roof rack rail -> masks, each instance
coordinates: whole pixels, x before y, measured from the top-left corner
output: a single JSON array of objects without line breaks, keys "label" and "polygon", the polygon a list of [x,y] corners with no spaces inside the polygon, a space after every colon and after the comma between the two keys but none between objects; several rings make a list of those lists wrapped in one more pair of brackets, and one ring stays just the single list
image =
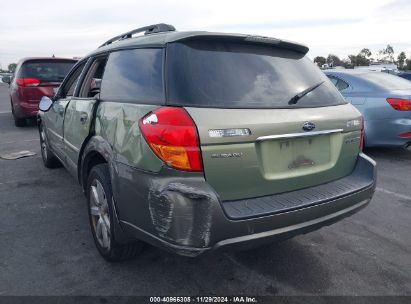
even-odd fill
[{"label": "roof rack rail", "polygon": [[174,26],[168,24],[160,23],[161,24],[156,24],[143,27],[136,29],[130,31],[114,37],[107,41],[99,47],[99,48],[110,44],[116,41],[118,41],[131,38],[133,34],[144,32],[144,35],[163,32],[174,31],[176,30]]}]

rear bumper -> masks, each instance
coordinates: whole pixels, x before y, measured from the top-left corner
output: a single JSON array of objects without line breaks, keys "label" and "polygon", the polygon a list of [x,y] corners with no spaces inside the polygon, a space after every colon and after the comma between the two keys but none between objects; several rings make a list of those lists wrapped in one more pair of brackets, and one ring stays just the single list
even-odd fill
[{"label": "rear bumper", "polygon": [[383,120],[375,120],[365,121],[365,145],[368,147],[386,146],[399,147],[405,147],[411,145],[411,137],[401,137],[400,134],[411,132],[411,117],[400,117],[396,118]]},{"label": "rear bumper", "polygon": [[[306,217],[306,219],[293,224],[267,231],[233,238],[221,241],[215,244],[211,249],[212,251],[230,248],[240,249],[251,248],[267,243],[279,241],[290,238],[294,236],[307,233],[321,228],[321,227],[330,225],[357,212],[366,206],[367,206],[371,199],[374,189],[366,189],[369,190],[364,193],[365,199],[361,200],[357,203],[353,204],[353,201],[358,201],[358,193],[325,203],[320,206],[311,207],[307,210],[303,209],[293,212],[288,216],[293,217]],[[290,219],[290,223],[292,223],[293,219]]]},{"label": "rear bumper", "polygon": [[354,194],[367,189],[371,187],[373,183],[374,169],[364,158],[360,158],[353,171],[350,175],[334,181],[316,186],[294,191],[251,199],[221,202],[223,209],[228,218],[235,220],[241,220],[245,219],[289,212],[300,209],[337,200],[341,198],[348,197]]},{"label": "rear bumper", "polygon": [[19,118],[27,118],[36,117],[38,112],[38,103],[37,103],[18,102],[14,104],[14,111],[15,115]]},{"label": "rear bumper", "polygon": [[[355,169],[351,175],[339,180],[327,184],[296,191],[244,201],[221,202],[210,186],[200,177],[183,178],[177,177],[172,178],[168,177],[160,181],[149,181],[147,213],[134,201],[134,208],[117,191],[117,186],[129,188],[119,169],[118,184],[113,187],[121,227],[129,235],[170,251],[187,256],[195,256],[206,252],[229,248],[247,248],[287,238],[314,230],[337,221],[358,211],[368,204],[374,194],[376,179],[375,162],[361,153],[358,159]],[[132,171],[128,170],[128,178]]]}]

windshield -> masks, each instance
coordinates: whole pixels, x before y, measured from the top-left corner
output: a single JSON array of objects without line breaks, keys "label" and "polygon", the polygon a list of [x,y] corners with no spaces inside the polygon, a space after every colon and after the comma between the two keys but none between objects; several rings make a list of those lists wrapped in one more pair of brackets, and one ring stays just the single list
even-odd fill
[{"label": "windshield", "polygon": [[76,62],[77,61],[65,60],[32,60],[24,62],[18,76],[18,77],[23,78],[35,78],[43,82],[62,82],[62,81],[71,69]]},{"label": "windshield", "polygon": [[[345,104],[344,100],[331,83],[327,81],[325,75],[303,54],[293,51],[270,46],[243,44],[228,42],[192,41],[187,43],[173,43],[169,45],[167,50],[168,78],[168,103],[177,105],[207,107],[240,108],[282,108],[327,106]],[[307,95],[296,104],[287,104],[291,98],[314,85],[326,81]]]},{"label": "windshield", "polygon": [[386,73],[376,72],[371,72],[373,73],[368,73],[362,74],[362,77],[377,86],[382,87],[389,90],[411,89],[411,82],[407,80],[397,76]]}]

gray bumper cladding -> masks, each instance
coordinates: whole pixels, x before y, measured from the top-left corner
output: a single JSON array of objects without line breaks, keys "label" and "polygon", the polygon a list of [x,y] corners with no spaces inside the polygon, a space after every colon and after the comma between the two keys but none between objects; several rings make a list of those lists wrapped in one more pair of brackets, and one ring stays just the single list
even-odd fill
[{"label": "gray bumper cladding", "polygon": [[226,201],[222,203],[223,209],[228,218],[235,220],[241,219],[245,219],[280,213],[299,209],[324,203],[362,191],[374,185],[375,173],[374,171],[375,163],[363,154],[359,157],[353,172],[350,175],[338,180],[317,186],[299,190],[267,196],[256,198],[232,201]]},{"label": "gray bumper cladding", "polygon": [[161,176],[143,172],[118,164],[120,174],[117,178],[119,185],[114,184],[114,189],[120,188],[124,191],[117,192],[118,198],[117,202],[120,223],[128,235],[173,252],[187,256],[195,256],[208,251],[231,247],[252,247],[308,232],[337,221],[358,211],[368,204],[373,194],[375,186],[375,161],[362,154],[358,158],[354,171],[349,176],[320,186],[274,195],[246,200],[230,201],[220,201],[212,188],[200,174],[190,174],[169,169],[165,169]]}]

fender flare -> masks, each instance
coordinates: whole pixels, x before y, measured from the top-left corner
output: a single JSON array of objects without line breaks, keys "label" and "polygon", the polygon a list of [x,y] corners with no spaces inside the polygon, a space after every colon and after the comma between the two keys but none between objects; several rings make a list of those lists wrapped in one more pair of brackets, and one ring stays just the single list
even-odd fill
[{"label": "fender flare", "polygon": [[108,164],[111,169],[112,167],[112,162],[114,155],[112,148],[108,142],[102,137],[97,135],[91,135],[80,150],[80,154],[78,166],[78,180],[84,191],[85,185],[85,179],[87,178],[86,173],[87,175],[89,169],[88,166],[89,163],[96,154],[101,155]]},{"label": "fender flare", "polygon": [[[79,182],[85,194],[86,192],[86,187],[85,183],[87,178],[88,172],[91,168],[89,168],[89,163],[97,154],[101,156],[109,166],[110,174],[110,178],[113,178],[114,163],[113,162],[114,154],[111,146],[103,137],[96,135],[92,135],[85,143],[80,152],[79,162],[78,167],[78,174]],[[125,232],[121,226],[117,209],[114,191],[113,192],[113,210],[115,219],[114,220],[114,233],[116,237],[117,242],[126,244],[135,240]]]}]

